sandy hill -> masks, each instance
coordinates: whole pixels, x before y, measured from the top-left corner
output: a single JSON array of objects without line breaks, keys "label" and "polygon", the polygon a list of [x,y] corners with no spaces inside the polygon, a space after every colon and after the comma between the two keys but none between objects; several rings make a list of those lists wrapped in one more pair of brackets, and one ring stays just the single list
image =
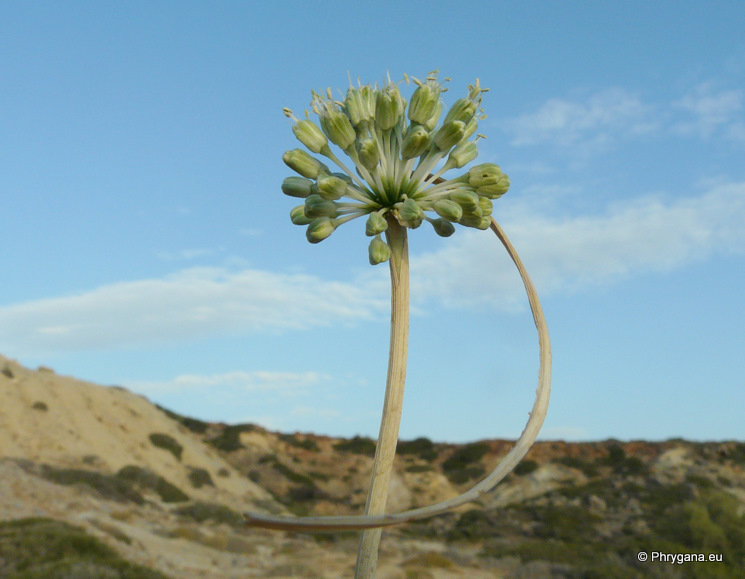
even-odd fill
[{"label": "sandy hill", "polygon": [[[306,433],[278,433],[250,424],[231,425],[208,423],[175,414],[119,387],[104,387],[55,374],[49,367],[30,370],[0,355],[0,577],[13,577],[14,554],[25,539],[32,550],[40,548],[35,532],[51,545],[50,533],[74,533],[63,524],[71,523],[113,548],[126,559],[173,578],[306,577],[352,577],[358,537],[356,533],[299,534],[247,529],[240,514],[244,510],[307,514],[345,514],[363,511],[375,441],[365,438],[342,439]],[[378,579],[480,577],[745,577],[745,442],[607,441],[585,443],[539,442],[523,461],[491,494],[459,511],[383,532]],[[491,470],[513,443],[505,440],[487,440],[449,445],[422,438],[399,443],[388,508],[400,510],[437,502],[467,489]],[[722,553],[724,560],[708,568],[638,562],[638,551]],[[58,563],[81,566],[60,576],[144,577],[140,574],[119,575],[110,570],[93,575],[85,552],[79,561]],[[34,550],[31,560],[44,558]]]},{"label": "sandy hill", "polygon": [[[115,473],[128,466],[134,465],[159,475],[197,499],[225,503],[237,508],[260,510],[275,502],[269,493],[239,473],[213,449],[143,397],[118,387],[104,387],[56,374],[50,369],[42,367],[35,371],[27,369],[16,362],[0,356],[0,456],[21,458],[58,467],[94,469],[104,472]],[[192,483],[195,471],[213,482],[196,487]],[[282,510],[275,503],[273,511]]]}]

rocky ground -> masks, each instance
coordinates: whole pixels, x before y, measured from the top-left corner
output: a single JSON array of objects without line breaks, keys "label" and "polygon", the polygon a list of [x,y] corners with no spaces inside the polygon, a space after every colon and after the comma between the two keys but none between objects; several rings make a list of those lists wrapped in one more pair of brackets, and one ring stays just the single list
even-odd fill
[{"label": "rocky ground", "polygon": [[[171,577],[175,578],[290,577],[352,577],[358,538],[356,533],[298,534],[245,528],[240,513],[349,514],[362,512],[375,442],[360,437],[346,440],[301,433],[275,433],[254,425],[210,424],[174,414],[120,388],[99,386],[58,375],[46,367],[31,371],[0,355],[0,537],[0,577]],[[543,442],[536,444],[515,472],[484,500],[439,517],[386,531],[382,540],[378,578],[505,577],[745,577],[745,442],[707,443],[674,440],[657,443],[608,441],[588,443]],[[400,442],[389,507],[392,512],[451,498],[480,480],[510,448],[510,441],[491,440],[456,446],[421,439]],[[637,561],[639,552],[722,554],[722,562],[677,564]]]}]

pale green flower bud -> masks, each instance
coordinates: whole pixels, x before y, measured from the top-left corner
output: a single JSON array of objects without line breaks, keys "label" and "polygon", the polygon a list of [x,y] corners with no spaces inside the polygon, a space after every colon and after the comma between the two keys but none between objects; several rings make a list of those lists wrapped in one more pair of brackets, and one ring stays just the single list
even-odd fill
[{"label": "pale green flower bud", "polygon": [[503,175],[503,174],[499,166],[493,163],[484,163],[471,168],[469,171],[468,184],[476,189],[485,185],[492,185],[497,184]]},{"label": "pale green flower bud", "polygon": [[476,189],[478,194],[491,199],[497,199],[507,192],[510,186],[510,181],[507,175],[503,174],[497,183],[489,185],[484,185]]},{"label": "pale green flower bud", "polygon": [[443,125],[454,120],[458,120],[467,124],[474,116],[477,110],[477,105],[469,99],[465,98],[460,98],[451,107],[443,121]]},{"label": "pale green flower bud", "polygon": [[317,189],[318,193],[323,199],[330,200],[336,200],[341,198],[346,193],[347,183],[346,181],[338,177],[332,175],[328,175],[319,178],[317,182]]},{"label": "pale green flower bud", "polygon": [[436,219],[431,222],[435,231],[439,236],[444,237],[448,237],[452,235],[455,231],[455,227],[451,222],[445,219]]},{"label": "pale green flower bud", "polygon": [[451,222],[457,222],[461,219],[463,212],[462,207],[455,201],[448,199],[442,199],[435,202],[433,206],[435,212],[441,217]]},{"label": "pale green flower bud", "polygon": [[296,122],[292,129],[298,140],[314,153],[321,153],[328,145],[328,140],[316,124],[310,120],[304,119]]},{"label": "pale green flower bud", "polygon": [[371,86],[366,85],[359,88],[350,87],[347,92],[344,104],[345,109],[352,125],[356,128],[361,125],[367,124],[374,118],[375,110],[375,95]]},{"label": "pale green flower bud", "polygon": [[437,111],[437,106],[440,99],[440,86],[436,81],[418,85],[412,96],[408,111],[408,117],[410,121],[424,125],[430,122]]},{"label": "pale green flower bud", "polygon": [[321,127],[330,140],[344,151],[355,142],[356,134],[349,119],[346,114],[337,109],[328,108],[326,112],[320,116]]},{"label": "pale green flower bud", "polygon": [[424,213],[420,206],[413,199],[407,198],[402,204],[399,210],[399,214],[400,220],[403,225],[412,229],[418,228],[421,224],[424,218]]},{"label": "pale green flower bud", "polygon": [[372,266],[389,260],[391,255],[390,248],[378,235],[370,242],[368,251],[369,253],[369,261]]},{"label": "pale green flower bud", "polygon": [[438,102],[432,115],[426,123],[423,123],[423,125],[428,131],[432,131],[436,127],[440,117],[443,110],[443,104],[441,100]]},{"label": "pale green flower bud", "polygon": [[475,159],[478,155],[478,147],[476,143],[472,141],[465,141],[467,142],[462,142],[454,148],[449,155],[447,163],[452,168],[461,168]]},{"label": "pale green flower bud", "polygon": [[316,159],[312,157],[306,152],[301,149],[295,149],[290,151],[286,151],[283,155],[283,160],[286,165],[304,177],[312,179],[316,179],[322,168],[322,164]]},{"label": "pale green flower bud", "polygon": [[460,205],[463,211],[463,218],[467,215],[477,215],[481,217],[479,202],[479,197],[475,192],[464,189],[459,189],[449,195],[450,199]]},{"label": "pale green flower bud", "polygon": [[464,133],[463,140],[469,139],[476,131],[478,127],[478,119],[474,116],[466,125],[465,131]]},{"label": "pale green flower bud", "polygon": [[312,194],[306,199],[304,213],[306,217],[313,219],[324,217],[335,217],[337,208],[336,205],[333,201],[326,200],[318,194]]},{"label": "pale green flower bud", "polygon": [[491,216],[493,210],[493,206],[492,202],[489,198],[485,197],[479,197],[479,206],[481,210],[482,217],[487,217]]},{"label": "pale green flower bud", "polygon": [[335,229],[335,222],[327,217],[319,217],[321,218],[314,219],[308,226],[306,230],[306,237],[311,244],[319,243],[331,235]]},{"label": "pale green flower bud", "polygon": [[406,160],[418,157],[427,150],[431,142],[430,134],[422,125],[411,125],[407,131],[404,137],[401,153],[402,158]]},{"label": "pale green flower bud", "polygon": [[311,189],[314,184],[311,180],[300,177],[291,176],[285,179],[282,184],[282,192],[290,197],[305,198],[311,194]]},{"label": "pale green flower bud", "polygon": [[304,212],[306,207],[304,205],[300,205],[293,208],[290,213],[290,217],[293,224],[298,225],[307,225],[311,223],[312,219],[306,217]]},{"label": "pale green flower bud", "polygon": [[382,90],[378,91],[376,96],[375,123],[378,128],[382,130],[388,130],[394,127],[399,121],[405,109],[406,103],[401,95],[397,85],[393,83],[388,83]]},{"label": "pale green flower bud", "polygon": [[363,140],[358,140],[356,145],[359,161],[367,170],[372,171],[377,165],[380,158],[379,151],[377,145],[373,139],[365,139]]},{"label": "pale green flower bud", "polygon": [[461,141],[465,132],[465,124],[461,121],[455,120],[443,125],[434,135],[434,142],[440,151],[446,151]]},{"label": "pale green flower bud", "polygon": [[371,212],[366,223],[366,236],[373,236],[378,235],[388,229],[388,225],[387,220],[377,212]]},{"label": "pale green flower bud", "polygon": [[460,223],[462,225],[479,229],[483,230],[489,228],[491,221],[491,216],[477,216],[475,215],[465,216],[465,214]]}]

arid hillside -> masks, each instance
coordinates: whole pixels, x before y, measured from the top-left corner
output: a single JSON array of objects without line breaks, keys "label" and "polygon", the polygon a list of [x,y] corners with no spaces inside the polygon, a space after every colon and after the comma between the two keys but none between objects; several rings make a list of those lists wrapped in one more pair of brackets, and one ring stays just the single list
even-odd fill
[{"label": "arid hillside", "polygon": [[[358,535],[354,533],[298,534],[245,528],[242,511],[304,514],[360,514],[364,505],[375,442],[367,438],[339,439],[304,433],[275,433],[252,424],[213,424],[177,415],[119,387],[104,387],[61,376],[47,368],[30,370],[0,355],[0,576],[185,577],[352,577]],[[382,578],[499,577],[732,577],[745,575],[745,443],[736,441],[699,443],[677,440],[655,443],[608,441],[588,443],[540,442],[516,470],[485,499],[446,515],[384,532],[378,576]],[[490,440],[461,445],[438,443],[423,438],[400,442],[389,504],[391,512],[424,505],[454,496],[480,480],[510,448],[511,441]],[[641,550],[671,553],[720,553],[723,561],[681,565],[637,560]],[[80,545],[83,537],[92,543],[78,553],[59,545]]]}]

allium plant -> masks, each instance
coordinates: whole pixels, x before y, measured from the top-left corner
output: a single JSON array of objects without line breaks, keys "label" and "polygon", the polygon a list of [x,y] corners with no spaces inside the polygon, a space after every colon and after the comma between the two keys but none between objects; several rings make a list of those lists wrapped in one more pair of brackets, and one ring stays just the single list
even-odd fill
[{"label": "allium plant", "polygon": [[[391,274],[391,330],[388,371],[383,413],[364,516],[314,517],[291,518],[246,514],[248,524],[269,528],[305,530],[363,529],[355,577],[374,577],[382,527],[437,514],[478,498],[497,484],[520,461],[534,441],[545,416],[550,388],[550,347],[545,322],[535,290],[517,254],[492,216],[493,202],[509,190],[510,180],[495,163],[484,163],[463,169],[478,156],[478,122],[485,118],[481,105],[483,92],[478,80],[468,87],[467,95],[455,101],[440,122],[444,107],[441,95],[446,91],[434,71],[423,81],[405,76],[407,85],[411,79],[416,85],[409,103],[389,77],[382,87],[351,84],[343,100],[334,100],[330,88],[325,95],[312,92],[311,108],[318,118],[318,125],[308,117],[297,119],[289,108],[283,112],[294,121],[293,132],[308,151],[299,148],[285,152],[282,160],[300,176],[287,177],[282,184],[284,194],[305,200],[289,212],[292,223],[306,227],[307,241],[317,244],[332,235],[339,226],[364,216],[366,235],[372,238],[367,252],[372,266],[388,260]],[[431,506],[392,515],[384,514],[402,410],[408,343],[409,309],[409,271],[407,230],[419,228],[426,220],[439,236],[450,237],[457,224],[483,230],[491,228],[508,251],[522,276],[539,335],[540,355],[539,386],[530,419],[514,447],[484,480],[462,495]],[[331,144],[341,149],[352,162],[354,171],[334,154]],[[333,171],[314,155],[321,155],[339,170]],[[458,170],[457,176],[444,178],[446,172]]]}]

